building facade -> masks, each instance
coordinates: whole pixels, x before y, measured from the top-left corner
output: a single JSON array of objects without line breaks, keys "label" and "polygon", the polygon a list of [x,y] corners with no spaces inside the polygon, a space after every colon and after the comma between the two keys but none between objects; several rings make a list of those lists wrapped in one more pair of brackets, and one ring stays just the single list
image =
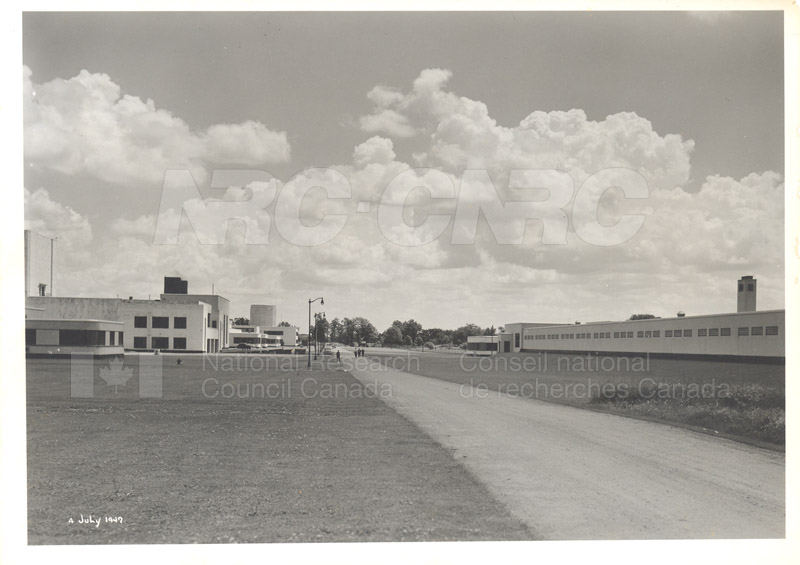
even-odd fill
[{"label": "building facade", "polygon": [[619,321],[566,324],[531,324],[512,323],[506,325],[501,344],[501,351],[541,351],[587,353],[644,354],[667,356],[696,356],[749,358],[785,360],[785,310],[756,311],[757,280],[750,276],[742,276],[737,283],[737,313],[686,316],[680,311],[675,318],[659,318]]},{"label": "building facade", "polygon": [[482,336],[468,336],[466,350],[469,355],[480,356],[494,355],[500,351],[501,336],[496,335]]},{"label": "building facade", "polygon": [[785,358],[785,310],[773,311],[750,312],[613,322],[602,322],[529,328],[523,330],[523,351],[545,351],[623,353],[668,355],[732,356],[762,358]]},{"label": "building facade", "polygon": [[[26,302],[26,311],[30,317],[43,318],[54,320],[103,320],[123,323],[124,335],[123,345],[125,349],[142,351],[159,350],[214,353],[227,346],[228,327],[219,323],[227,324],[229,303],[227,299],[215,295],[175,295],[177,299],[166,298],[174,295],[161,295],[162,300],[147,300],[111,298],[49,297],[27,297]],[[195,296],[205,297],[207,301],[196,299]]]},{"label": "building facade", "polygon": [[98,356],[116,356],[124,354],[124,323],[104,320],[78,320],[35,318],[30,318],[25,320],[26,356],[65,356],[77,353]]},{"label": "building facade", "polygon": [[125,348],[129,350],[160,350],[194,352],[211,352],[209,319],[212,309],[210,305],[201,301],[172,303],[156,300],[124,300],[119,305],[119,318],[123,321],[125,329]]},{"label": "building facade", "polygon": [[298,346],[298,328],[291,326],[283,326],[263,327],[252,325],[234,325],[230,330],[230,336],[231,340],[230,347],[236,347],[243,343],[255,348],[268,350],[269,349],[291,348]]}]

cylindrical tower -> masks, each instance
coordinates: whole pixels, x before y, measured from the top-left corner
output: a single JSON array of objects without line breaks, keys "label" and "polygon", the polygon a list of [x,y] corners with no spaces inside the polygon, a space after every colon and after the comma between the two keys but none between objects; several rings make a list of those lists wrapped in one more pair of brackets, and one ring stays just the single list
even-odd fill
[{"label": "cylindrical tower", "polygon": [[253,325],[263,327],[274,327],[277,325],[276,306],[272,305],[251,305],[250,310],[250,324]]}]

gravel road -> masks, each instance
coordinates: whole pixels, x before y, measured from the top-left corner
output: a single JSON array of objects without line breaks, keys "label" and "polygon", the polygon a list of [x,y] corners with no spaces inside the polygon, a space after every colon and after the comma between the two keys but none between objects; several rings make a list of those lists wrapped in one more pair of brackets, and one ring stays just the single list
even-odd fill
[{"label": "gravel road", "polygon": [[479,399],[474,388],[389,369],[379,371],[353,370],[354,376],[366,384],[387,383],[392,386],[392,397],[384,400],[444,446],[516,516],[544,539],[782,538],[785,534],[785,455],[678,428],[485,391]]}]

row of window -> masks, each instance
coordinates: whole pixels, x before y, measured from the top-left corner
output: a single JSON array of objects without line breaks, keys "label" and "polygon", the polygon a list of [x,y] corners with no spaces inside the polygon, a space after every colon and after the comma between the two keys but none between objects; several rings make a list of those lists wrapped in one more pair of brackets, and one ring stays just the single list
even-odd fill
[{"label": "row of window", "polygon": [[[170,337],[150,337],[150,349],[170,349]],[[133,339],[133,349],[148,349],[147,337],[143,336],[135,336]],[[177,350],[186,350],[186,337],[174,337],[172,340],[172,349]]]},{"label": "row of window", "polygon": [[123,331],[86,330],[77,330],[73,329],[57,330],[46,330],[26,329],[26,345],[81,346],[121,346],[123,343]]},{"label": "row of window", "polygon": [[[152,325],[149,327],[160,329],[170,329],[169,321],[170,321],[168,316],[152,316]],[[148,316],[134,316],[134,328],[148,328]],[[186,329],[187,325],[187,317],[173,317],[173,329]]]},{"label": "row of window", "polygon": [[467,349],[471,351],[498,351],[499,344],[496,342],[489,343],[487,342],[468,342]]},{"label": "row of window", "polygon": [[[604,332],[593,332],[529,335],[525,335],[523,339],[530,340],[563,339],[606,339],[613,338],[617,339],[634,338],[661,338],[661,330],[638,330],[640,331]],[[779,326],[757,326],[755,327],[738,327],[737,336],[779,336]],[[697,337],[703,337],[732,336],[731,328],[697,329]],[[664,337],[693,337],[693,329],[677,329],[675,330],[664,330]]]}]

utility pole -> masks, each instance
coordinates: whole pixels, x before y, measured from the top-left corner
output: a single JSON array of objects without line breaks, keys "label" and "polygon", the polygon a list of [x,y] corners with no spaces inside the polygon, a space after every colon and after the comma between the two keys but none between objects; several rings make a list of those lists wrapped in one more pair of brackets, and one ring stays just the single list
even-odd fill
[{"label": "utility pole", "polygon": [[51,239],[51,246],[50,269],[50,296],[52,297],[54,296],[53,287],[54,275],[53,277],[54,255],[54,242],[57,237]]}]

